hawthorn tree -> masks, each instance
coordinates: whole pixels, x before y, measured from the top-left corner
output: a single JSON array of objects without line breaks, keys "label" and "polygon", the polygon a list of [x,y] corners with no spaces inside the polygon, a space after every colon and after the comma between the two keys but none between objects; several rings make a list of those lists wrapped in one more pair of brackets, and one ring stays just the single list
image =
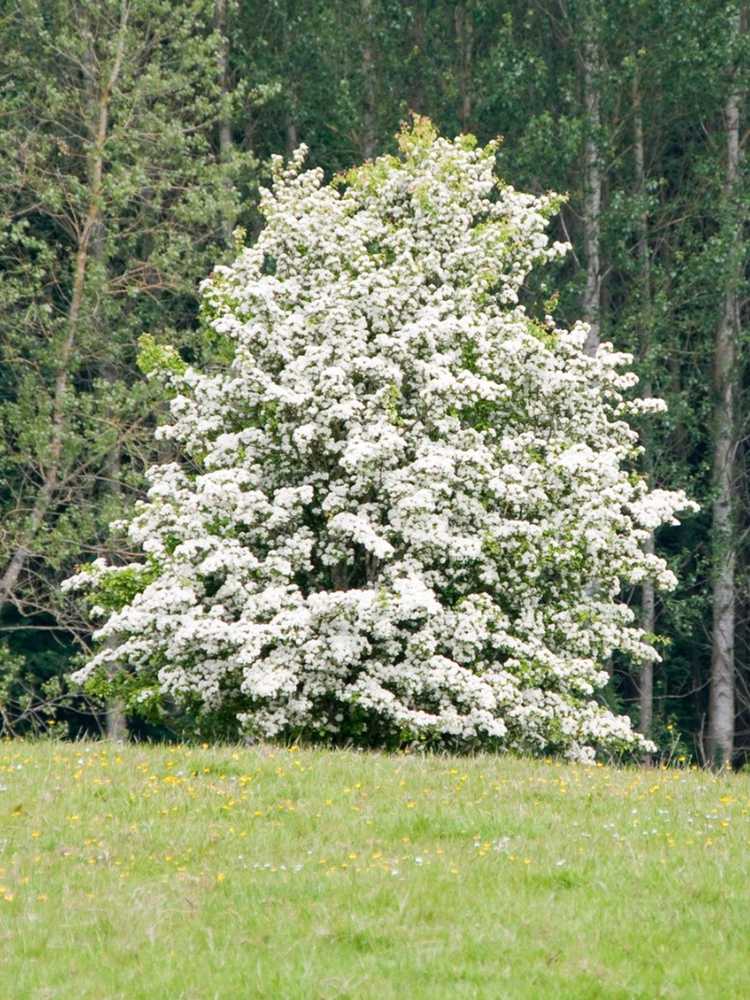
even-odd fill
[{"label": "hawthorn tree", "polygon": [[584,352],[588,327],[559,328],[551,316],[535,320],[518,301],[527,273],[567,250],[544,232],[560,200],[521,193],[495,179],[495,144],[480,149],[471,136],[439,139],[426,119],[399,134],[400,156],[383,156],[325,185],[320,170],[303,171],[304,147],[286,165],[277,158],[273,188],[262,195],[265,229],[231,266],[218,267],[203,287],[205,319],[225,347],[226,364],[203,372],[147,342],[145,361],[172,391],[171,422],[159,431],[184,458],[152,468],[150,493],[127,525],[130,541],[144,552],[142,561],[120,568],[97,561],[68,582],[68,589],[89,588],[93,614],[103,616],[99,651],[75,677],[97,690],[113,685],[132,709],[153,710],[174,701],[204,716],[230,719],[249,736],[299,735],[391,746],[414,740],[460,747],[484,745],[591,760],[596,752],[648,751],[652,745],[595,699],[608,677],[603,665],[616,649],[640,661],[658,657],[623,598],[623,588],[650,580],[663,589],[675,583],[663,560],[643,548],[652,530],[692,506],[683,493],[650,490],[635,466],[640,445],[627,417],[662,404],[628,393],[636,382],[628,357],[604,342],[593,357]]}]

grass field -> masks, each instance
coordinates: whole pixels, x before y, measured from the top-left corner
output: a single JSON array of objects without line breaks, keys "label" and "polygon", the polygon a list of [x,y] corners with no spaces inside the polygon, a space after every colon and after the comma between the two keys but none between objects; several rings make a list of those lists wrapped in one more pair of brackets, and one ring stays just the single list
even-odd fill
[{"label": "grass field", "polygon": [[466,759],[262,749],[118,746],[105,744],[0,743],[0,1000],[68,1000],[207,1000],[231,998],[398,1000],[490,998],[740,998],[750,996],[750,781],[745,775],[719,778],[693,771],[616,770],[493,757]]}]

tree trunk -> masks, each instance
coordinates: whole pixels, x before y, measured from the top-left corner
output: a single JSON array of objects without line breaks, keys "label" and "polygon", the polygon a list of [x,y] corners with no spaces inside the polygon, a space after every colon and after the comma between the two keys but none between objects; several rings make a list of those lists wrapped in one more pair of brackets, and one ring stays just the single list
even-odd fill
[{"label": "tree trunk", "polygon": [[[88,323],[94,329],[104,355],[100,368],[102,378],[111,385],[117,384],[119,372],[109,353],[107,331],[102,321],[99,295],[92,299],[89,291]],[[89,243],[90,270],[93,280],[105,281],[108,267],[106,239],[106,220],[100,211],[92,228]],[[121,475],[121,447],[119,433],[106,458],[103,471],[105,489],[119,498],[122,492]],[[106,705],[106,734],[109,739],[121,741],[127,739],[127,724],[122,699],[114,699]],[[97,120],[96,112],[100,98],[93,85],[88,91],[92,122]],[[88,62],[91,67],[90,82],[94,82],[95,55],[92,41]],[[99,134],[91,132],[91,144],[96,148]],[[110,419],[116,425],[116,414],[110,410]],[[111,549],[106,553],[110,558],[113,554]]]},{"label": "tree trunk", "polygon": [[[584,190],[583,223],[584,249],[586,260],[586,282],[582,304],[583,319],[590,325],[584,348],[585,353],[593,355],[598,348],[600,340],[600,316],[601,294],[600,271],[600,220],[602,184],[599,151],[600,109],[599,78],[599,48],[595,36],[593,17],[589,13],[584,26],[585,34],[582,53],[583,69],[583,91],[586,120],[586,138],[584,154]],[[595,597],[599,587],[597,579],[590,579],[583,590],[588,597]],[[611,679],[614,672],[613,661],[610,655],[603,664]],[[565,4],[562,11],[567,15]]]},{"label": "tree trunk", "polygon": [[411,1],[413,21],[413,27],[411,37],[413,53],[412,64],[415,68],[414,72],[410,74],[411,80],[409,99],[409,110],[416,114],[424,115],[426,112],[424,86],[424,75],[422,71],[427,55],[427,51],[425,39],[426,33],[426,15],[423,0]]},{"label": "tree trunk", "polygon": [[472,113],[472,90],[471,86],[473,51],[473,20],[465,2],[456,6],[454,18],[459,61],[459,118],[462,132],[469,132]]},{"label": "tree trunk", "polygon": [[[639,700],[640,713],[639,730],[645,737],[650,738],[653,724],[653,683],[654,659],[647,659],[641,664]],[[655,610],[655,589],[652,581],[648,581],[643,585],[641,599],[641,626],[648,634],[653,634],[655,630],[656,617]],[[648,554],[655,554],[655,540],[654,533],[650,531],[649,536],[644,545],[644,551]]]},{"label": "tree trunk", "polygon": [[106,714],[106,736],[108,740],[119,742],[125,742],[128,738],[127,722],[122,701],[120,699],[116,699],[107,703]]},{"label": "tree trunk", "polygon": [[362,147],[363,158],[367,160],[374,158],[376,149],[376,94],[375,65],[373,49],[373,29],[372,0],[360,0],[360,11],[363,23],[362,71],[364,95],[364,105]]},{"label": "tree trunk", "polygon": [[[636,57],[636,66],[633,79],[634,152],[636,188],[641,202],[638,218],[638,236],[637,245],[640,268],[640,281],[641,289],[639,311],[643,321],[640,338],[640,355],[642,363],[648,366],[651,342],[651,325],[653,321],[648,213],[646,202],[645,150],[640,83]],[[652,658],[642,662],[640,677],[640,719],[639,730],[646,738],[650,737],[653,723],[653,680],[654,662]],[[653,580],[643,583],[641,597],[641,625],[645,632],[651,634],[655,632],[656,618],[655,590]],[[651,486],[653,478],[653,462],[649,438],[644,435],[645,466],[646,478]],[[655,536],[652,530],[643,547],[647,554],[655,554]],[[649,374],[641,382],[643,397],[650,397],[653,392]]]},{"label": "tree trunk", "polygon": [[[219,149],[220,159],[223,164],[230,163],[232,154],[232,139],[229,103],[230,86],[229,81],[229,49],[227,0],[215,0],[214,17],[215,27],[219,37],[217,56],[218,79],[221,92],[221,110],[218,124],[219,136]],[[232,245],[234,224],[235,220],[225,212],[222,227],[224,243],[228,246]],[[227,189],[231,187],[229,179],[225,178],[224,184]]]},{"label": "tree trunk", "polygon": [[[733,754],[735,713],[735,663],[734,659],[736,538],[735,533],[735,461],[737,409],[736,367],[739,331],[739,307],[738,288],[741,267],[742,235],[738,189],[740,162],[740,112],[742,93],[737,83],[732,87],[724,109],[726,133],[726,167],[724,187],[724,227],[726,244],[729,248],[727,276],[723,295],[722,310],[715,337],[713,381],[714,399],[714,437],[712,463],[713,494],[712,513],[712,589],[713,607],[711,672],[709,702],[708,760],[716,768],[730,766]],[[733,20],[734,37],[739,37],[743,27],[739,13]]]},{"label": "tree trunk", "polygon": [[291,156],[294,151],[299,145],[299,135],[297,125],[290,110],[288,113],[285,124],[286,142],[285,141],[287,157]]},{"label": "tree trunk", "polygon": [[602,193],[602,179],[600,145],[601,114],[600,105],[600,52],[592,17],[584,27],[585,34],[583,45],[583,86],[586,121],[586,136],[584,158],[583,242],[586,261],[586,281],[582,305],[583,317],[590,327],[585,346],[586,353],[595,354],[600,342],[601,273],[600,252],[600,224]]},{"label": "tree trunk", "polygon": [[[128,732],[123,700],[115,697],[106,704],[106,738],[117,741],[127,740]],[[121,445],[117,439],[108,455],[104,471],[106,487],[110,493],[119,498],[122,493]],[[117,378],[117,373],[113,365],[109,362],[105,362],[102,366],[102,378],[113,384]],[[106,554],[111,561],[114,552],[110,547]],[[114,669],[110,669],[110,677],[115,673]],[[108,645],[114,645],[113,641],[108,639]]]}]

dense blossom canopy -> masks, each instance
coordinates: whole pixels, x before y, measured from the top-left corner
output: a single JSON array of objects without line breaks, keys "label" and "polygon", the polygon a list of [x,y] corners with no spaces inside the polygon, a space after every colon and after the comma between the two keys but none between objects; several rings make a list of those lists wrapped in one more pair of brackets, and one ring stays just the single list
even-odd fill
[{"label": "dense blossom canopy", "polygon": [[218,267],[203,291],[211,327],[232,349],[221,369],[202,372],[162,358],[162,373],[174,390],[171,422],[159,432],[176,443],[185,460],[152,468],[150,493],[129,524],[130,539],[144,551],[144,562],[128,567],[90,566],[68,585],[91,584],[106,621],[97,634],[103,645],[77,679],[111,674],[115,664],[128,679],[131,704],[167,698],[234,715],[245,732],[265,736],[299,733],[390,745],[411,740],[561,752],[586,761],[598,750],[636,750],[645,746],[626,718],[614,715],[594,699],[608,677],[602,666],[615,649],[637,659],[655,655],[622,597],[622,588],[653,579],[663,588],[674,582],[663,560],[642,550],[648,532],[690,505],[683,494],[649,489],[632,467],[639,445],[626,415],[658,403],[624,398],[635,382],[627,357],[604,344],[593,359],[582,352],[587,328],[564,329],[530,318],[518,299],[529,269],[565,252],[544,233],[556,201],[517,192],[494,178],[495,147],[437,138],[425,121],[400,136],[401,156],[381,158],[326,186],[320,171],[302,171],[303,150],[286,166],[277,161],[273,188],[263,196],[264,230],[230,267]]}]

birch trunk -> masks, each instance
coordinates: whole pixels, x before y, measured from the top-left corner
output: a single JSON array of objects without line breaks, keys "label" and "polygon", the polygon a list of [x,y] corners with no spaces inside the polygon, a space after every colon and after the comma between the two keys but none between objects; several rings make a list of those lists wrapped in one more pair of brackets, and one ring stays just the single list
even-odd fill
[{"label": "birch trunk", "polygon": [[[89,244],[89,257],[92,280],[97,291],[88,295],[87,323],[95,329],[97,339],[106,355],[100,366],[102,378],[113,386],[118,380],[118,370],[111,358],[107,357],[107,332],[101,321],[100,300],[101,281],[106,281],[107,264],[106,223],[101,210],[92,229]],[[119,498],[122,492],[121,475],[121,449],[119,434],[106,458],[103,472],[106,489]],[[114,699],[106,705],[105,726],[107,738],[121,741],[127,739],[127,726],[124,705],[121,699]],[[91,109],[90,118],[92,122],[96,121],[99,98],[95,85],[94,69],[96,62],[92,38],[87,63],[91,68],[89,80],[92,85],[88,89],[88,101]],[[97,147],[99,135],[92,132],[90,137],[93,148]],[[110,411],[110,416],[116,424],[115,414]]]},{"label": "birch trunk", "polygon": [[363,159],[370,160],[375,156],[376,148],[376,94],[375,65],[373,47],[373,29],[372,0],[360,0],[360,11],[363,22],[364,42],[362,52],[362,72],[364,92],[364,114],[362,144]]},{"label": "birch trunk", "polygon": [[[651,272],[649,242],[649,225],[646,196],[645,148],[640,84],[637,63],[633,78],[634,152],[636,188],[642,203],[638,215],[638,237],[637,246],[640,269],[641,294],[640,299],[640,313],[644,320],[640,338],[640,357],[648,366],[651,341],[652,304]],[[640,731],[646,738],[650,736],[653,723],[653,682],[654,660],[650,659],[642,663],[640,677],[639,705],[640,709]],[[655,588],[652,581],[647,581],[643,584],[641,596],[641,626],[649,634],[654,634],[656,622]],[[643,441],[645,452],[646,479],[652,484],[653,466],[650,443],[647,437]],[[644,545],[646,554],[655,554],[655,534],[651,531]],[[649,375],[642,380],[642,396],[649,397],[653,394]]]},{"label": "birch trunk", "polygon": [[[600,52],[596,38],[593,16],[589,13],[584,26],[584,37],[582,53],[583,69],[583,91],[586,120],[586,137],[584,153],[584,190],[583,223],[584,251],[586,262],[586,280],[582,304],[583,319],[590,325],[583,351],[591,355],[595,354],[600,342],[600,317],[601,295],[600,266],[600,223],[602,183],[599,146],[601,125],[599,79]],[[584,589],[588,597],[595,597],[598,590],[598,580],[590,579]],[[611,678],[614,671],[612,657],[608,656],[603,666]],[[567,13],[564,3],[563,11]]]},{"label": "birch trunk", "polygon": [[[215,27],[219,37],[217,53],[217,64],[219,84],[221,92],[221,112],[218,125],[219,133],[219,149],[220,159],[223,164],[230,163],[232,152],[232,140],[229,101],[230,86],[229,81],[228,0],[215,0],[214,17]],[[223,241],[227,246],[231,246],[235,219],[225,214],[222,224]],[[227,178],[224,186],[230,191],[231,185]]]},{"label": "birch trunk", "polygon": [[585,346],[586,353],[595,354],[600,342],[601,271],[600,252],[600,226],[602,191],[602,181],[600,139],[601,117],[600,80],[600,51],[593,23],[591,19],[586,26],[583,44],[583,85],[586,120],[586,136],[584,156],[584,186],[583,231],[584,252],[586,260],[586,281],[582,305],[583,317],[590,327]]},{"label": "birch trunk", "polygon": [[[740,165],[740,111],[742,96],[739,85],[735,83],[726,101],[724,112],[726,135],[726,167],[724,187],[725,236],[729,248],[729,264],[720,317],[715,336],[713,381],[714,399],[714,434],[712,473],[714,497],[712,507],[713,569],[712,587],[713,609],[711,674],[709,699],[708,760],[715,767],[719,768],[731,765],[734,745],[735,701],[735,585],[736,549],[734,507],[735,474],[734,457],[736,443],[737,409],[736,367],[739,331],[739,308],[738,289],[741,261],[742,225],[737,195]],[[733,35],[738,38],[743,28],[741,15],[733,17]]]}]

